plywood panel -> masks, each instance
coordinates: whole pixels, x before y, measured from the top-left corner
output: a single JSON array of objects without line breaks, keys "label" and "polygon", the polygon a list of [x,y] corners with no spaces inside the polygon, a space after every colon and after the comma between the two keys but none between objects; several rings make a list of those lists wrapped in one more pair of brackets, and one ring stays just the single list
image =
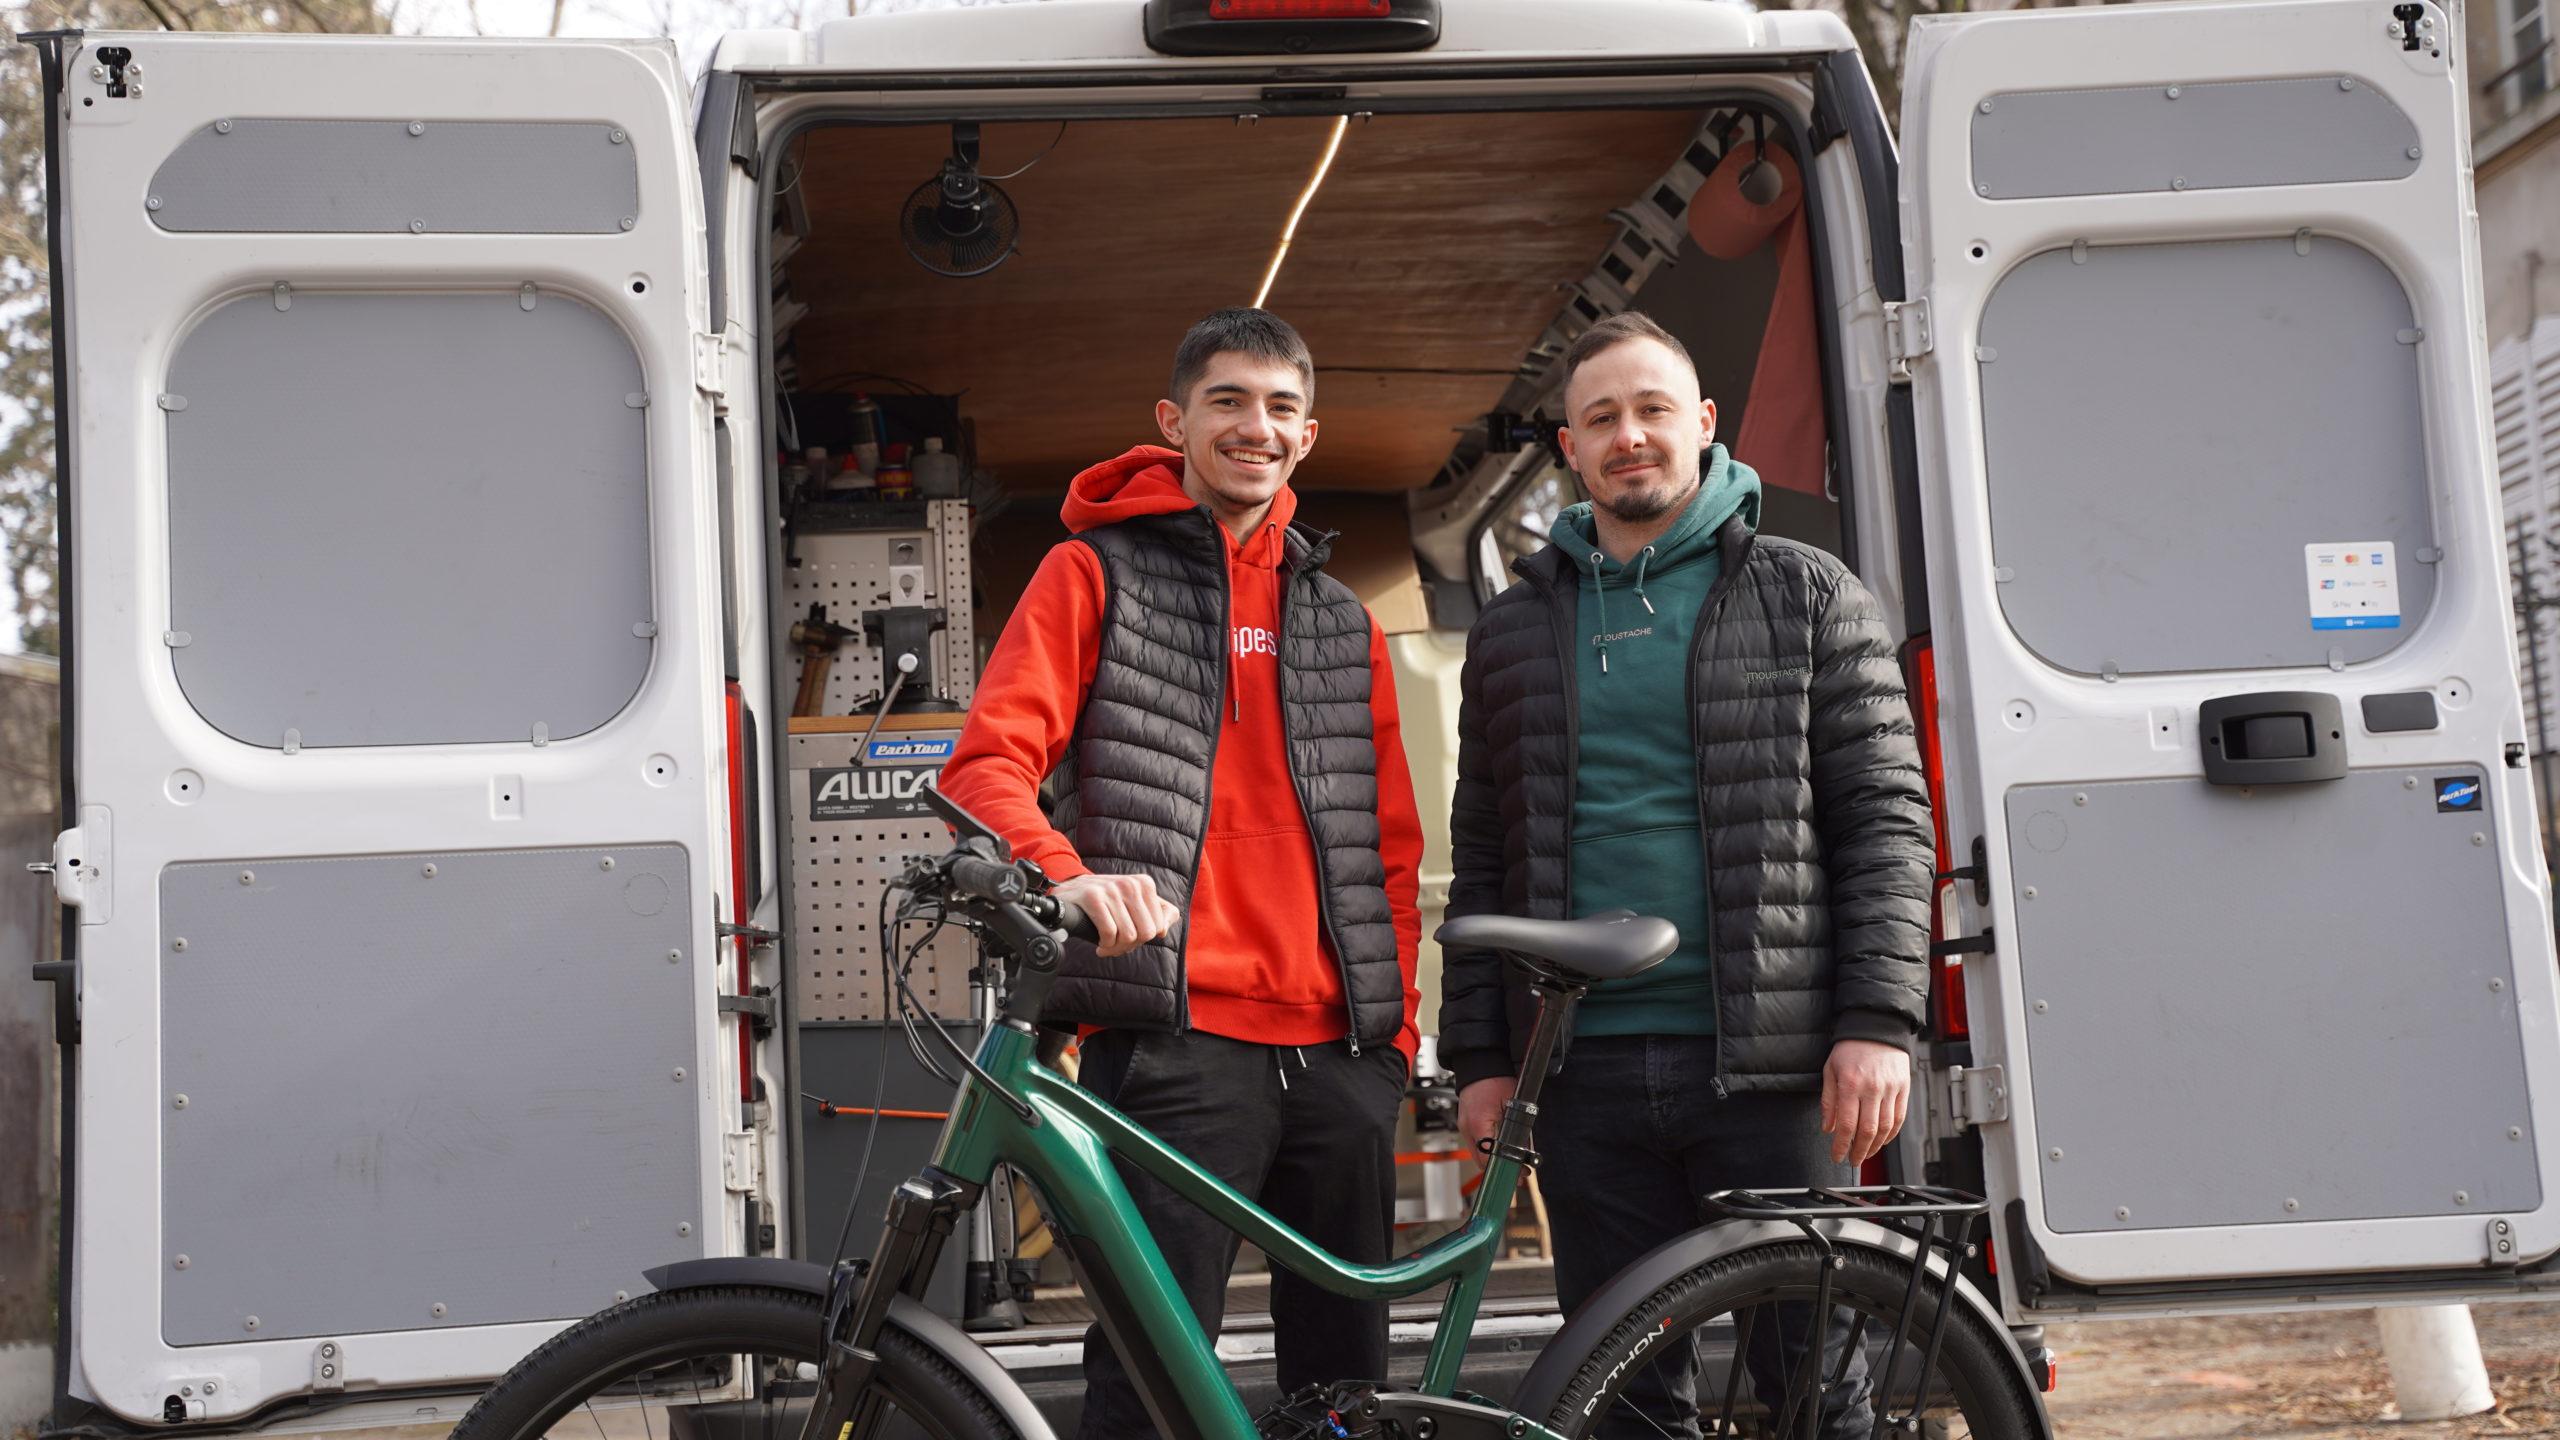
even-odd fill
[{"label": "plywood panel", "polygon": [[[939,393],[963,393],[983,458],[1017,492],[1056,492],[1083,466],[1156,437],[1151,413],[1182,331],[1207,311],[1251,301],[1288,213],[1313,170],[1333,121],[1308,119],[1075,122],[1035,169],[1003,185],[1023,210],[1022,253],[991,275],[961,281],[928,274],[905,255],[894,230],[906,194],[935,173],[950,144],[947,127],[843,128],[811,136],[799,172],[813,231],[789,265],[792,293],[813,308],[795,334],[805,388],[862,389],[865,372],[897,376]],[[1513,115],[1388,116],[1354,123],[1268,304],[1304,331],[1319,363],[1319,445],[1298,474],[1301,489],[1401,489],[1427,482],[1448,454],[1456,429],[1492,407],[1525,351],[1615,233],[1606,212],[1637,198],[1687,145],[1700,116],[1688,111]],[[1027,160],[1058,131],[1054,124],[987,126],[984,168],[997,175]]]}]

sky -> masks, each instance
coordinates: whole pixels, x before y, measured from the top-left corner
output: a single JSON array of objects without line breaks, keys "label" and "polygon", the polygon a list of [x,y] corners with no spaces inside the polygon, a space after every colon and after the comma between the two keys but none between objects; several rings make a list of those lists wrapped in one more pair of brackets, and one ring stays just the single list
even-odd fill
[{"label": "sky", "polygon": [[[676,40],[689,72],[700,67],[720,34],[728,30],[764,28],[808,29],[848,13],[848,0],[557,0],[561,10],[559,34],[591,36],[670,36]],[[551,32],[554,0],[390,0],[394,30],[404,34],[540,36]],[[1033,3],[1037,0],[852,0],[853,6],[866,13],[984,3]]]}]

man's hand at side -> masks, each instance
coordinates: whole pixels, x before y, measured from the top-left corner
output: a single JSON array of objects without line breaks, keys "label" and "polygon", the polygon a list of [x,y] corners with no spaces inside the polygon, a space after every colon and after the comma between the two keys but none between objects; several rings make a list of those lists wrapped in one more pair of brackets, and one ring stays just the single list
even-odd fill
[{"label": "man's hand at side", "polygon": [[1823,1133],[1833,1136],[1833,1163],[1862,1163],[1898,1133],[1906,1118],[1910,1084],[1910,1057],[1896,1046],[1868,1040],[1845,1039],[1835,1042],[1824,1070],[1821,1104]]},{"label": "man's hand at side", "polygon": [[1059,882],[1052,890],[1056,898],[1076,904],[1090,918],[1098,937],[1097,953],[1104,956],[1119,955],[1167,933],[1180,919],[1180,911],[1159,895],[1150,876],[1088,874]]},{"label": "man's hand at side", "polygon": [[1516,1093],[1516,1080],[1506,1075],[1478,1080],[1464,1087],[1459,1095],[1459,1126],[1462,1137],[1471,1152],[1480,1153],[1482,1144],[1498,1129],[1503,1112]]}]

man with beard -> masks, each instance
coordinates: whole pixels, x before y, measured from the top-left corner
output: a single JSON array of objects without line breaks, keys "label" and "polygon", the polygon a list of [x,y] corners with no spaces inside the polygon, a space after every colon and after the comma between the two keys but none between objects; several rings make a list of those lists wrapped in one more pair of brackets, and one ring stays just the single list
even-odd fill
[{"label": "man with beard", "polygon": [[[1673,920],[1681,946],[1645,975],[1601,984],[1579,1005],[1566,1057],[1544,1087],[1536,1125],[1561,1304],[1569,1313],[1627,1262],[1714,1217],[1699,1202],[1714,1190],[1842,1184],[1902,1126],[1924,1000],[1933,845],[1923,774],[1892,638],[1872,595],[1830,554],[1757,534],[1759,480],[1713,441],[1716,415],[1681,344],[1645,315],[1603,319],[1567,350],[1563,452],[1592,499],[1559,515],[1548,548],[1514,565],[1524,580],[1488,604],[1471,631],[1463,677],[1449,913],[1575,918],[1623,909]],[[1461,1087],[1461,1128],[1472,1142],[1490,1135],[1511,1095],[1532,1012],[1525,984],[1490,953],[1446,955],[1439,1049]],[[1679,1346],[1634,1381],[1605,1433],[1697,1435],[1694,1352]],[[1746,1361],[1764,1400],[1801,1357],[1810,1307],[1782,1305],[1780,1324],[1758,1326]],[[1827,1440],[1867,1436],[1872,1421],[1863,1366],[1854,1364],[1822,1416]]]}]

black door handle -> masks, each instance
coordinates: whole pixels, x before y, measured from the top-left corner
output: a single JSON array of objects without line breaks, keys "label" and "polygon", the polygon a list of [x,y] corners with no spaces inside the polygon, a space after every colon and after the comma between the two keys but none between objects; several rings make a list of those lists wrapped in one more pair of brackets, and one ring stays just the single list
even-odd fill
[{"label": "black door handle", "polygon": [[2210,699],[2200,706],[2205,776],[2209,783],[2224,785],[2284,784],[2338,779],[2348,772],[2341,707],[2335,695],[2319,692],[2261,692]]}]

